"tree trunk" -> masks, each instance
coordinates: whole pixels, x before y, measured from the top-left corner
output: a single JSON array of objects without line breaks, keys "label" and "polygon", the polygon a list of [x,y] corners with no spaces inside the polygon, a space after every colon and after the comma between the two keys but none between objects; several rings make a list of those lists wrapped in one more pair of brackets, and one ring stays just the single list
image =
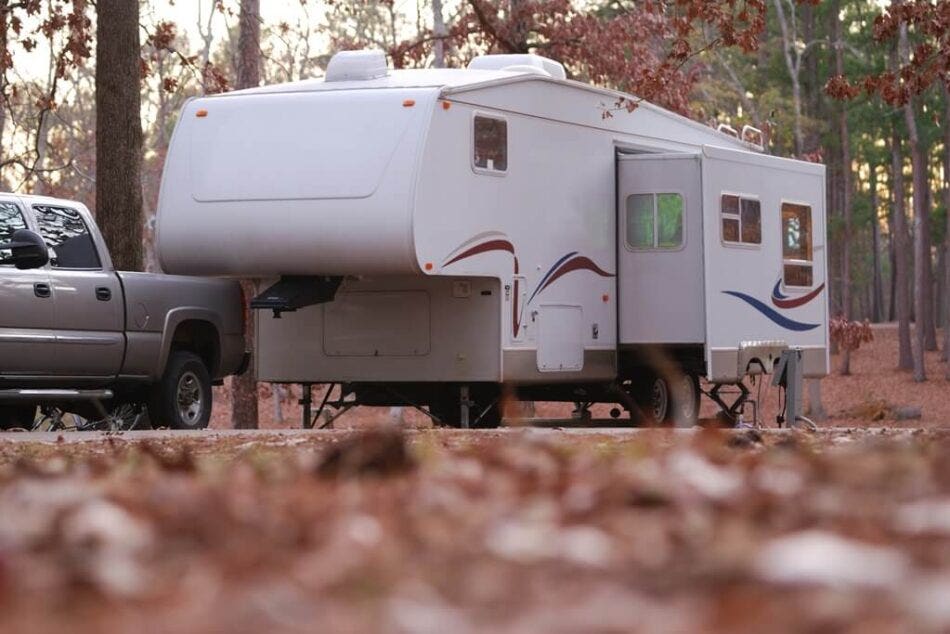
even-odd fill
[{"label": "tree trunk", "polygon": [[[851,278],[851,267],[850,256],[852,224],[851,195],[851,152],[847,110],[846,105],[843,101],[838,104],[838,132],[841,156],[840,199],[844,223],[841,244],[841,254],[842,260],[841,297],[842,315],[847,320],[852,319]],[[832,10],[834,14],[835,56],[835,73],[844,76],[842,23],[840,17],[840,0],[835,0]],[[841,352],[840,375],[850,375],[850,350],[845,348]]]},{"label": "tree trunk", "polygon": [[432,0],[433,24],[433,35],[436,38],[433,45],[433,66],[436,68],[445,68],[445,43],[446,29],[443,14],[442,0]]},{"label": "tree trunk", "polygon": [[[261,71],[260,28],[260,0],[241,0],[240,5],[238,52],[237,89],[257,87],[260,83]],[[233,377],[231,385],[232,409],[232,426],[237,429],[255,429],[259,427],[258,398],[255,361],[253,357],[246,372],[241,376]],[[254,349],[254,314],[245,303],[245,349]],[[246,303],[257,293],[254,284],[248,281],[241,281]]]},{"label": "tree trunk", "polygon": [[901,134],[899,128],[895,125],[893,134],[891,151],[892,155],[892,187],[894,196],[893,223],[892,229],[895,255],[895,264],[894,268],[895,286],[894,301],[898,323],[899,345],[898,368],[910,371],[914,366],[911,344],[910,323],[909,250],[904,190],[903,161],[901,150]]},{"label": "tree trunk", "polygon": [[922,192],[923,196],[923,209],[922,220],[925,258],[923,262],[924,266],[924,286],[925,292],[923,300],[925,310],[923,323],[925,335],[925,350],[930,351],[938,350],[936,335],[935,277],[932,253],[932,237],[931,224],[932,194],[930,186],[929,170],[930,164],[930,152],[928,146],[924,143],[920,143],[920,151],[925,171],[923,179],[924,188]]},{"label": "tree trunk", "polygon": [[111,253],[116,269],[137,271],[143,268],[143,225],[141,172],[142,168],[142,130],[140,116],[140,66],[139,3],[126,0],[99,0],[97,5],[96,88],[95,92],[97,129],[96,148],[96,195],[97,221]]},{"label": "tree trunk", "polygon": [[944,333],[944,351],[948,359],[948,364],[945,369],[945,378],[950,380],[950,86],[945,84],[943,90],[945,112],[943,130],[943,171],[945,188],[944,193],[944,203],[946,211],[946,230],[945,234],[946,268],[944,275],[945,290],[944,295],[945,312],[943,321]]},{"label": "tree trunk", "polygon": [[872,242],[872,285],[871,318],[876,323],[880,323],[884,318],[883,310],[884,302],[883,281],[881,267],[881,248],[879,211],[879,201],[877,187],[877,166],[872,165],[870,171],[870,178],[869,183],[870,191]]}]

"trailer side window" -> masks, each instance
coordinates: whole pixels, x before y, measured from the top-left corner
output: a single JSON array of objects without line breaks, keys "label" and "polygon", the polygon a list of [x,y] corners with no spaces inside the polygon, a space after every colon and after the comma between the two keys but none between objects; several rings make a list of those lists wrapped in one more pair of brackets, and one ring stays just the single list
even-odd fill
[{"label": "trailer side window", "polygon": [[759,200],[731,194],[722,194],[721,202],[722,240],[728,243],[755,245],[761,244],[761,205]]},{"label": "trailer side window", "polygon": [[813,237],[811,223],[811,206],[783,202],[782,207],[783,256],[783,278],[786,286],[809,287],[813,285]]},{"label": "trailer side window", "polygon": [[473,125],[474,147],[474,167],[493,172],[507,172],[507,122],[502,119],[493,118],[482,116],[475,116]]},{"label": "trailer side window", "polygon": [[34,209],[41,234],[52,252],[50,260],[52,268],[75,269],[100,269],[101,265],[94,241],[79,212],[72,209],[37,204]]},{"label": "trailer side window", "polygon": [[[25,220],[17,205],[9,202],[2,202],[0,205],[0,244],[11,241],[13,233],[18,230],[27,228]],[[3,260],[7,260],[13,256],[11,250],[0,250],[0,264],[4,264]]]},{"label": "trailer side window", "polygon": [[683,197],[678,193],[661,193],[659,194],[637,194],[629,196],[626,201],[626,235],[627,245],[633,249],[676,249],[683,245]]}]

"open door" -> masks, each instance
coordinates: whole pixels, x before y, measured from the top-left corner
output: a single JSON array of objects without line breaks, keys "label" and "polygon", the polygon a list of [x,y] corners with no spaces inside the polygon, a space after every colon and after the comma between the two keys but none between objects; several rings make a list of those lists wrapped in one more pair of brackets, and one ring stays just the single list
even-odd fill
[{"label": "open door", "polygon": [[618,154],[617,165],[618,191],[618,260],[619,344],[700,344],[704,341],[703,230],[701,166],[699,154]]}]

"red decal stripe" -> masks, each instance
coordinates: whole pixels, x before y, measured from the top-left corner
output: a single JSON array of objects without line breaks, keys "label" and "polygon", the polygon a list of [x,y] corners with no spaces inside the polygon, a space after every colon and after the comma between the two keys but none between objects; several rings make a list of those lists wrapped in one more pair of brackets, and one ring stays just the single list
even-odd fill
[{"label": "red decal stripe", "polygon": [[773,295],[772,302],[777,307],[785,309],[798,307],[809,302],[817,296],[824,289],[824,283],[823,283],[813,291],[803,296],[797,298],[779,299]]},{"label": "red decal stripe", "polygon": [[542,291],[549,286],[555,281],[568,273],[579,270],[589,270],[603,277],[613,277],[613,275],[603,270],[587,257],[582,256],[578,256],[569,260],[560,267],[552,274],[541,288]]},{"label": "red decal stripe", "polygon": [[500,240],[492,240],[472,247],[455,256],[442,266],[447,266],[459,261],[482,253],[494,251],[505,251],[514,255],[515,251],[514,246],[507,240],[498,239]]}]

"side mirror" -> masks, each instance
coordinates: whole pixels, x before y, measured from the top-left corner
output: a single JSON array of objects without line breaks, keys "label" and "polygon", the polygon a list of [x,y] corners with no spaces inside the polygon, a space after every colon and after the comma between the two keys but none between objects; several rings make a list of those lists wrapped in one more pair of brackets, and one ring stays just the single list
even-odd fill
[{"label": "side mirror", "polygon": [[13,263],[17,269],[33,269],[45,266],[49,260],[49,249],[43,238],[35,232],[25,229],[21,229],[14,232],[9,243],[0,243],[0,249],[9,249],[12,253],[11,257],[4,260],[0,263]]}]

